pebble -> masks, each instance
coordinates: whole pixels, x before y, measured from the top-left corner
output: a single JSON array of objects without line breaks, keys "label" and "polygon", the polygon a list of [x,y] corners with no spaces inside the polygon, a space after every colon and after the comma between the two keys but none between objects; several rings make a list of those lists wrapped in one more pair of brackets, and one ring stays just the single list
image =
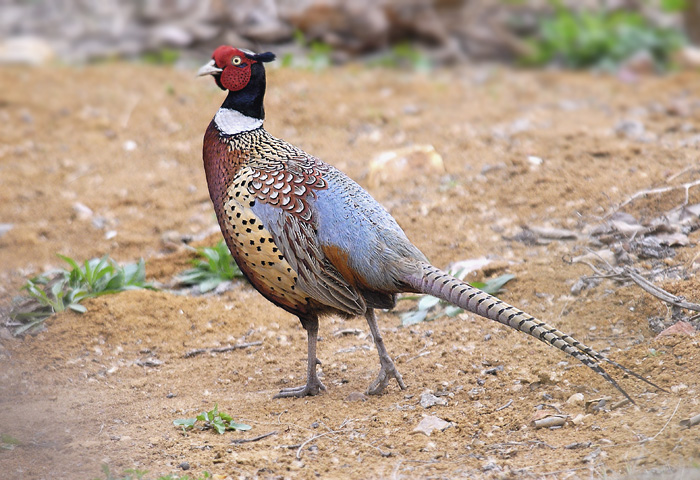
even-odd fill
[{"label": "pebble", "polygon": [[429,392],[424,392],[420,398],[420,404],[424,409],[430,408],[436,405],[445,406],[449,405],[446,398],[438,397]]},{"label": "pebble", "polygon": [[363,402],[367,400],[367,397],[362,392],[357,391],[353,392],[352,392],[345,397],[344,401],[349,402],[356,402],[361,401]]},{"label": "pebble", "polygon": [[585,399],[583,394],[579,392],[572,395],[567,399],[566,404],[573,405],[580,405],[584,404],[585,400]]},{"label": "pebble", "polygon": [[185,461],[179,464],[179,468],[180,468],[185,471],[189,470],[190,469],[190,465],[189,462]]}]

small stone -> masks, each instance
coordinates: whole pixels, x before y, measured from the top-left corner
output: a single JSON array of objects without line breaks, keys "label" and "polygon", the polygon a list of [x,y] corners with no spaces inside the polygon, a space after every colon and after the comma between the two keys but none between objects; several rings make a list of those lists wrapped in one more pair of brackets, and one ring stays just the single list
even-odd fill
[{"label": "small stone", "polygon": [[190,469],[190,465],[189,462],[185,461],[179,464],[179,468],[180,468],[185,471],[189,470]]},{"label": "small stone", "polygon": [[443,431],[454,424],[448,422],[435,416],[425,416],[412,432],[413,433],[421,433],[427,436],[431,436],[432,432],[435,430]]},{"label": "small stone", "polygon": [[421,395],[420,400],[420,404],[422,407],[427,409],[436,405],[445,406],[449,405],[445,398],[438,397],[429,392],[426,392]]},{"label": "small stone", "polygon": [[677,335],[694,336],[697,332],[694,326],[688,322],[682,321],[678,321],[678,322],[662,331],[658,334],[656,338],[658,338],[666,336]]},{"label": "small stone", "polygon": [[76,216],[80,220],[87,220],[91,218],[93,214],[92,210],[81,202],[77,202],[73,204],[73,211],[75,212]]},{"label": "small stone", "polygon": [[670,389],[672,393],[677,394],[684,391],[688,389],[688,386],[682,383],[677,385],[671,386],[671,388]]},{"label": "small stone", "polygon": [[583,414],[579,414],[577,415],[571,419],[571,421],[574,425],[578,425],[582,424],[585,418],[585,415]]},{"label": "small stone", "polygon": [[584,404],[585,400],[584,395],[581,393],[576,393],[572,395],[567,399],[566,404],[573,405],[580,405]]},{"label": "small stone", "polygon": [[367,397],[362,392],[354,391],[356,392],[352,392],[345,397],[344,401],[349,402],[356,402],[361,401],[363,402],[367,400]]},{"label": "small stone", "polygon": [[8,223],[0,223],[0,238],[14,228],[14,224]]}]

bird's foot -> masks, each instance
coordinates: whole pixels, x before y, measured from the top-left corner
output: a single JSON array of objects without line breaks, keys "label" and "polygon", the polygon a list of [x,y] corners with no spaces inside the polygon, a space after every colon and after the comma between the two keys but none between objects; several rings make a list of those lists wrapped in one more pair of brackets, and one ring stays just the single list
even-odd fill
[{"label": "bird's foot", "polygon": [[388,385],[392,378],[396,379],[401,389],[403,390],[407,388],[403,380],[401,375],[396,368],[391,358],[387,355],[379,358],[381,367],[377,379],[372,382],[367,390],[367,394],[372,395],[380,395]]},{"label": "bird's foot", "polygon": [[307,396],[313,396],[318,395],[320,391],[324,391],[327,389],[320,380],[316,379],[313,381],[308,381],[306,385],[296,387],[284,388],[277,394],[273,396],[274,399],[279,398],[287,398],[294,397],[301,398]]}]

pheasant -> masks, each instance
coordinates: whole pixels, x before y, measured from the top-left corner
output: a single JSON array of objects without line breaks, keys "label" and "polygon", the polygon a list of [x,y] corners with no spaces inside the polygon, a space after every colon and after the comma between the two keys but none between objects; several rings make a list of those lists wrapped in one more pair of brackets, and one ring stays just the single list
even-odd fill
[{"label": "pheasant", "polygon": [[379,375],[369,386],[367,394],[381,394],[393,378],[404,390],[406,386],[386,349],[377,322],[375,310],[395,307],[398,292],[430,294],[460,307],[528,334],[572,356],[600,375],[631,401],[630,395],[599,365],[604,361],[657,388],[655,384],[546,323],[434,267],[417,247],[412,244],[392,216],[359,185],[333,166],[270,134],[263,128],[266,81],[264,63],[275,60],[272,52],[258,53],[223,45],[215,50],[211,60],[199,70],[198,75],[211,75],[227,96],[206,130],[203,143],[203,160],[210,195],[222,233],[233,256],[246,278],[269,301],[298,317],[308,337],[307,380],[305,385],[282,389],[274,398],[316,395],[326,388],[317,376],[317,339],[320,317],[328,315],[365,316],[379,356]]}]

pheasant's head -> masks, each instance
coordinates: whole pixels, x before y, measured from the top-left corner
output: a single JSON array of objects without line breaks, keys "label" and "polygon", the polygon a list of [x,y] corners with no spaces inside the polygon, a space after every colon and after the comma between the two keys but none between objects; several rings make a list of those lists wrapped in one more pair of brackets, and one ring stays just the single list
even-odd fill
[{"label": "pheasant's head", "polygon": [[215,50],[210,61],[198,71],[198,76],[212,75],[221,89],[236,92],[245,88],[252,81],[260,81],[260,76],[264,80],[264,71],[263,62],[269,62],[275,60],[275,55],[270,52],[256,54],[247,50],[235,48],[231,46],[222,45]]}]

